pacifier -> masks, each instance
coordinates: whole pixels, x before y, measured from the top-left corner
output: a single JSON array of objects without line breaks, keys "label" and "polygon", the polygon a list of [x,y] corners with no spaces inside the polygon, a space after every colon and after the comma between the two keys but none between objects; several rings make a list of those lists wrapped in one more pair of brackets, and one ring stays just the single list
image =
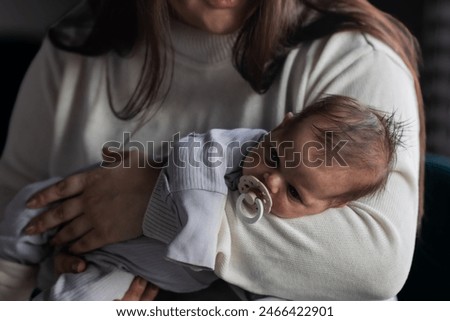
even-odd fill
[{"label": "pacifier", "polygon": [[241,194],[236,201],[236,208],[237,216],[244,222],[248,224],[253,224],[259,221],[264,214],[269,214],[272,206],[272,200],[266,186],[254,176],[244,175],[239,179],[238,189]]}]

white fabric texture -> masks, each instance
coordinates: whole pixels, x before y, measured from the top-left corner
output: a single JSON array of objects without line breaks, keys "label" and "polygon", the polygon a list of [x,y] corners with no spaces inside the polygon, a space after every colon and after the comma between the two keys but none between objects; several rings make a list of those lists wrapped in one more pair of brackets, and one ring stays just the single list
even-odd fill
[{"label": "white fabric texture", "polygon": [[243,158],[251,147],[256,145],[267,131],[256,129],[240,129],[224,130],[215,129],[201,134],[193,133],[181,139],[173,144],[168,157],[167,164],[161,172],[155,187],[144,219],[143,228],[144,235],[169,245],[167,255],[169,259],[186,265],[214,271],[217,252],[217,241],[222,220],[225,215],[224,210],[229,188],[236,191],[239,177],[243,174],[240,165]]},{"label": "white fabric texture", "polygon": [[[244,231],[238,238],[224,233],[219,249],[222,254],[217,257],[216,270],[221,278],[238,280],[235,284],[252,292],[277,295],[279,283],[285,272],[279,261],[288,258],[298,263],[299,269],[295,282],[295,299],[323,300],[328,299],[348,300],[390,298],[399,291],[407,277],[412,258],[418,209],[419,129],[417,102],[411,75],[397,55],[383,44],[371,37],[356,32],[343,32],[301,45],[290,53],[282,71],[266,94],[260,95],[254,92],[233,67],[231,57],[234,36],[212,36],[180,24],[173,24],[174,66],[171,88],[158,113],[131,138],[136,142],[154,141],[157,148],[162,141],[169,141],[176,131],[182,136],[192,131],[203,132],[211,128],[234,128],[239,127],[271,129],[277,125],[288,111],[298,111],[324,94],[339,94],[349,96],[388,112],[396,111],[396,118],[409,124],[405,136],[406,147],[397,154],[397,163],[384,192],[376,198],[362,200],[342,209],[336,209],[302,220],[299,225],[269,220],[263,222],[272,228],[273,234],[262,234],[259,228]],[[21,87],[11,121],[8,139],[0,164],[0,210],[25,184],[55,176],[61,176],[100,161],[102,144],[108,141],[122,141],[123,133],[133,131],[138,122],[117,120],[108,106],[106,83],[107,68],[116,106],[121,106],[131,94],[138,77],[142,62],[142,50],[125,59],[112,53],[98,57],[86,57],[57,50],[47,39],[30,68]],[[271,264],[256,266],[250,263],[254,255],[265,255]],[[239,245],[244,241],[253,251],[242,252]],[[236,260],[229,262],[230,253],[236,254]],[[239,269],[239,275],[230,275]],[[238,227],[237,222],[227,222]]]},{"label": "white fabric texture", "polygon": [[[190,292],[204,289],[217,279],[213,272],[207,271],[194,271],[190,268],[175,263],[166,259],[167,245],[159,241],[145,237],[141,237],[128,241],[109,245],[88,253],[84,257],[88,263],[88,267],[85,272],[76,274],[67,273],[57,277],[44,269],[49,282],[44,282],[41,277],[37,286],[43,291],[34,299],[39,300],[114,300],[122,297],[134,276],[141,276],[163,289],[178,292]],[[25,205],[26,200],[38,191],[57,182],[61,178],[52,178],[45,181],[38,182],[27,186],[20,191],[8,205],[0,223],[0,291],[0,298],[11,300],[26,300],[30,298],[31,291],[36,284],[37,267],[53,254],[47,243],[56,230],[36,235],[24,235],[23,230],[29,221],[45,209],[28,209]],[[191,260],[195,261],[195,252]]]},{"label": "white fabric texture", "polygon": [[28,300],[36,284],[37,266],[29,266],[0,259],[0,301],[5,301]]}]

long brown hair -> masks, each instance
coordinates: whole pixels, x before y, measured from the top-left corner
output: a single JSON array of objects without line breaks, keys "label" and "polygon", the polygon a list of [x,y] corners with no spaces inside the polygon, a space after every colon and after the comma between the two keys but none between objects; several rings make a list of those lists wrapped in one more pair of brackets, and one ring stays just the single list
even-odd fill
[{"label": "long brown hair", "polygon": [[[399,55],[413,76],[419,108],[421,156],[425,156],[425,126],[422,95],[419,83],[418,64],[420,60],[419,46],[416,40],[402,23],[391,16],[377,9],[365,0],[258,0],[240,30],[233,49],[233,58],[236,69],[255,91],[262,94],[268,90],[281,69],[290,50],[302,42],[309,41],[344,30],[355,30],[369,34],[383,41]],[[117,117],[126,120],[134,117],[143,111],[150,111],[153,102],[162,95],[164,79],[170,66],[166,51],[160,49],[164,46],[170,48],[165,39],[170,39],[169,26],[169,7],[166,0],[87,0],[91,22],[89,35],[81,43],[68,40],[63,31],[64,20],[49,31],[49,36],[54,44],[63,49],[87,55],[100,55],[112,50],[122,55],[130,53],[135,45],[141,41],[145,44],[146,56],[138,84],[132,96],[124,107],[117,111],[110,98],[110,106]],[[423,164],[420,175],[421,191],[423,186]]]}]

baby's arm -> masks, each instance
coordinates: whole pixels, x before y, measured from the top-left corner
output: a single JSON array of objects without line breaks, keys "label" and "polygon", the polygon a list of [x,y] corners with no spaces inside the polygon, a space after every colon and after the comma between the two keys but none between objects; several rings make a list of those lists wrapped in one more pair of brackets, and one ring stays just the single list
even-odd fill
[{"label": "baby's arm", "polygon": [[231,177],[230,182],[239,175],[239,165],[246,147],[256,144],[266,131],[254,129],[236,129],[234,130],[212,130],[204,134],[192,134],[176,143],[169,156],[169,164],[162,172],[156,185],[145,217],[143,229],[146,236],[159,240],[168,245],[168,258],[181,263],[212,270],[214,270],[217,247],[217,240],[222,219],[229,186],[225,182],[225,176]]}]

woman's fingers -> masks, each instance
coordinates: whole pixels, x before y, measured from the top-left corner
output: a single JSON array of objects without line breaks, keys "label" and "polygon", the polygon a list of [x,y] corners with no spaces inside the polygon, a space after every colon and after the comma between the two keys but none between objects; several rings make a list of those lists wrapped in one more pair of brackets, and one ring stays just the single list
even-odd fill
[{"label": "woman's fingers", "polygon": [[36,194],[29,200],[30,207],[39,207],[55,201],[59,201],[55,208],[40,214],[29,223],[25,230],[29,235],[44,232],[53,227],[61,227],[60,231],[55,235],[53,242],[59,245],[69,244],[69,251],[73,253],[82,253],[96,249],[105,245],[135,238],[142,235],[142,222],[151,193],[159,175],[160,169],[139,166],[143,161],[138,153],[125,153],[130,164],[121,164],[107,168],[98,167],[79,174],[73,175],[54,185]]},{"label": "woman's fingers", "polygon": [[99,248],[107,244],[112,243],[107,236],[103,236],[99,234],[97,229],[92,229],[75,242],[69,247],[69,251],[72,253],[80,254],[88,252]]},{"label": "woman's fingers", "polygon": [[67,254],[68,253],[59,252],[54,258],[54,270],[57,275],[65,273],[79,273],[85,270],[87,266],[85,261],[79,257]]},{"label": "woman's fingers", "polygon": [[31,220],[28,224],[25,229],[25,233],[30,235],[34,234],[38,234],[46,231],[50,229],[72,220],[81,214],[83,210],[81,200],[77,198],[72,198],[74,199],[69,199],[54,208],[40,214]]},{"label": "woman's fingers", "polygon": [[144,279],[140,277],[135,277],[131,284],[129,288],[122,299],[124,301],[149,301],[154,300],[157,295],[159,291],[158,287],[157,287]]},{"label": "woman's fingers", "polygon": [[129,288],[124,295],[122,299],[124,301],[139,301],[141,296],[142,296],[146,288],[147,282],[146,280],[140,277],[135,277],[131,284]]},{"label": "woman's fingers", "polygon": [[140,301],[154,301],[159,292],[159,288],[151,283],[148,282],[145,290],[142,296],[141,297]]},{"label": "woman's fingers", "polygon": [[66,244],[86,234],[92,230],[92,227],[86,219],[84,215],[80,215],[73,220],[70,224],[64,226],[59,232],[55,234],[50,243],[53,246]]},{"label": "woman's fingers", "polygon": [[70,176],[51,186],[42,190],[31,197],[27,202],[27,207],[32,208],[40,208],[59,200],[75,196],[83,191],[85,184],[86,177],[85,173],[81,173],[74,175]]}]

